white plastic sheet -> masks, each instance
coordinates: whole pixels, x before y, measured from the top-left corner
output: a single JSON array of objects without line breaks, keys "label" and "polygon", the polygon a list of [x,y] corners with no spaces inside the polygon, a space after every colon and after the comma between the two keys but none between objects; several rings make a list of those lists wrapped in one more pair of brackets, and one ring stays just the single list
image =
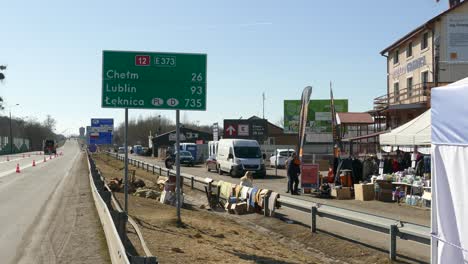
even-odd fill
[{"label": "white plastic sheet", "polygon": [[466,107],[468,100],[468,77],[448,86],[432,89],[432,116],[431,120],[432,124],[432,221],[431,225],[433,238],[432,243],[432,263],[468,263],[468,194],[467,190],[468,184],[468,107]]}]

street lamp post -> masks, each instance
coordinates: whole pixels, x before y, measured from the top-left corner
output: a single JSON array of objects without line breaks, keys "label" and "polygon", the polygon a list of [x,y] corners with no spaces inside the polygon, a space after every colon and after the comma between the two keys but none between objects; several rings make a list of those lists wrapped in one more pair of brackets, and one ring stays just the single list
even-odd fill
[{"label": "street lamp post", "polygon": [[[12,108],[11,106],[9,109],[9,126],[10,142],[10,154],[13,154],[13,144],[12,127],[12,126],[11,108]],[[12,107],[16,106],[19,106],[19,104],[16,104]]]}]

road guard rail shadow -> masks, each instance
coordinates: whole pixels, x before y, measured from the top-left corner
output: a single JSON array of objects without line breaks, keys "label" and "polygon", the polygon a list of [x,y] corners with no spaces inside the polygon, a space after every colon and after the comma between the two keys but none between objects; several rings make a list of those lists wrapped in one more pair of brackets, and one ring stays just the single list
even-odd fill
[{"label": "road guard rail shadow", "polygon": [[[389,258],[396,261],[397,253],[397,237],[404,240],[409,240],[430,246],[430,229],[429,227],[375,215],[360,212],[356,211],[312,202],[295,198],[285,196],[278,199],[278,202],[284,207],[310,214],[311,223],[310,227],[312,233],[316,233],[317,229],[317,217],[321,217],[326,218],[389,235],[390,239],[388,247]],[[210,178],[204,178],[184,173],[180,174],[185,180],[182,182],[192,188],[205,192],[204,188],[206,185],[211,192],[212,187],[217,187],[217,183]],[[142,168],[149,172],[163,176],[176,175],[175,170],[171,170],[155,165],[129,158],[128,162],[138,168]],[[107,155],[124,162],[124,156],[117,153],[106,152]]]},{"label": "road guard rail shadow", "polygon": [[131,256],[126,249],[123,241],[128,241],[126,234],[125,224],[127,221],[127,215],[119,209],[115,210],[112,206],[111,202],[114,198],[112,194],[107,187],[102,177],[89,153],[87,153],[87,158],[89,170],[90,171],[89,176],[92,194],[95,204],[105,235],[112,264],[158,264],[156,257],[150,256]]}]

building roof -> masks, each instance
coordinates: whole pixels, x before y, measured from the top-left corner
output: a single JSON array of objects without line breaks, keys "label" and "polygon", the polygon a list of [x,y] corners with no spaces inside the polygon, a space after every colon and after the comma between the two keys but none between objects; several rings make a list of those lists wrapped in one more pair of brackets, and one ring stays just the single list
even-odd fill
[{"label": "building roof", "polygon": [[372,117],[369,113],[363,112],[365,113],[356,113],[350,112],[346,113],[342,112],[343,113],[337,113],[338,121],[339,124],[373,124],[374,122],[373,118]]},{"label": "building roof", "polygon": [[381,55],[383,55],[390,50],[412,38],[416,35],[425,30],[426,29],[430,28],[431,24],[433,23],[441,17],[455,9],[459,8],[460,7],[468,2],[468,0],[465,0],[459,4],[454,6],[450,8],[438,15],[429,20],[422,25],[418,27],[401,38],[380,52]]}]

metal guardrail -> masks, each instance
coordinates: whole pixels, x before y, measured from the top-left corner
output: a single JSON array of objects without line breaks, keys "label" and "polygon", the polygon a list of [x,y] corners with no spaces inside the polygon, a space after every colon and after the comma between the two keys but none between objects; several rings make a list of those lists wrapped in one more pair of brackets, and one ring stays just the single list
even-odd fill
[{"label": "metal guardrail", "polygon": [[[396,260],[396,238],[413,241],[424,244],[430,245],[430,229],[429,227],[401,221],[393,219],[346,209],[312,202],[285,196],[278,199],[278,201],[282,206],[302,212],[311,214],[311,232],[315,233],[317,230],[317,216],[343,222],[352,225],[390,235],[389,252],[389,256],[391,260]],[[171,170],[152,164],[129,158],[129,163],[147,170],[160,175],[175,175],[175,170]],[[209,178],[204,178],[184,173],[181,173],[182,178],[190,180],[190,185],[192,189],[196,189],[193,183],[198,183],[210,186],[217,186],[216,181]],[[116,153],[105,152],[110,156],[112,156],[119,160],[123,161],[124,157]],[[203,188],[198,190],[204,191]]]},{"label": "metal guardrail", "polygon": [[92,194],[95,204],[105,235],[108,247],[111,260],[114,264],[120,263],[125,264],[130,264],[128,257],[127,257],[125,248],[121,240],[116,228],[112,217],[108,207],[102,198],[95,184],[93,173],[95,171],[95,167],[91,165],[89,157],[87,157],[88,166],[89,170],[89,178],[92,191]]}]

